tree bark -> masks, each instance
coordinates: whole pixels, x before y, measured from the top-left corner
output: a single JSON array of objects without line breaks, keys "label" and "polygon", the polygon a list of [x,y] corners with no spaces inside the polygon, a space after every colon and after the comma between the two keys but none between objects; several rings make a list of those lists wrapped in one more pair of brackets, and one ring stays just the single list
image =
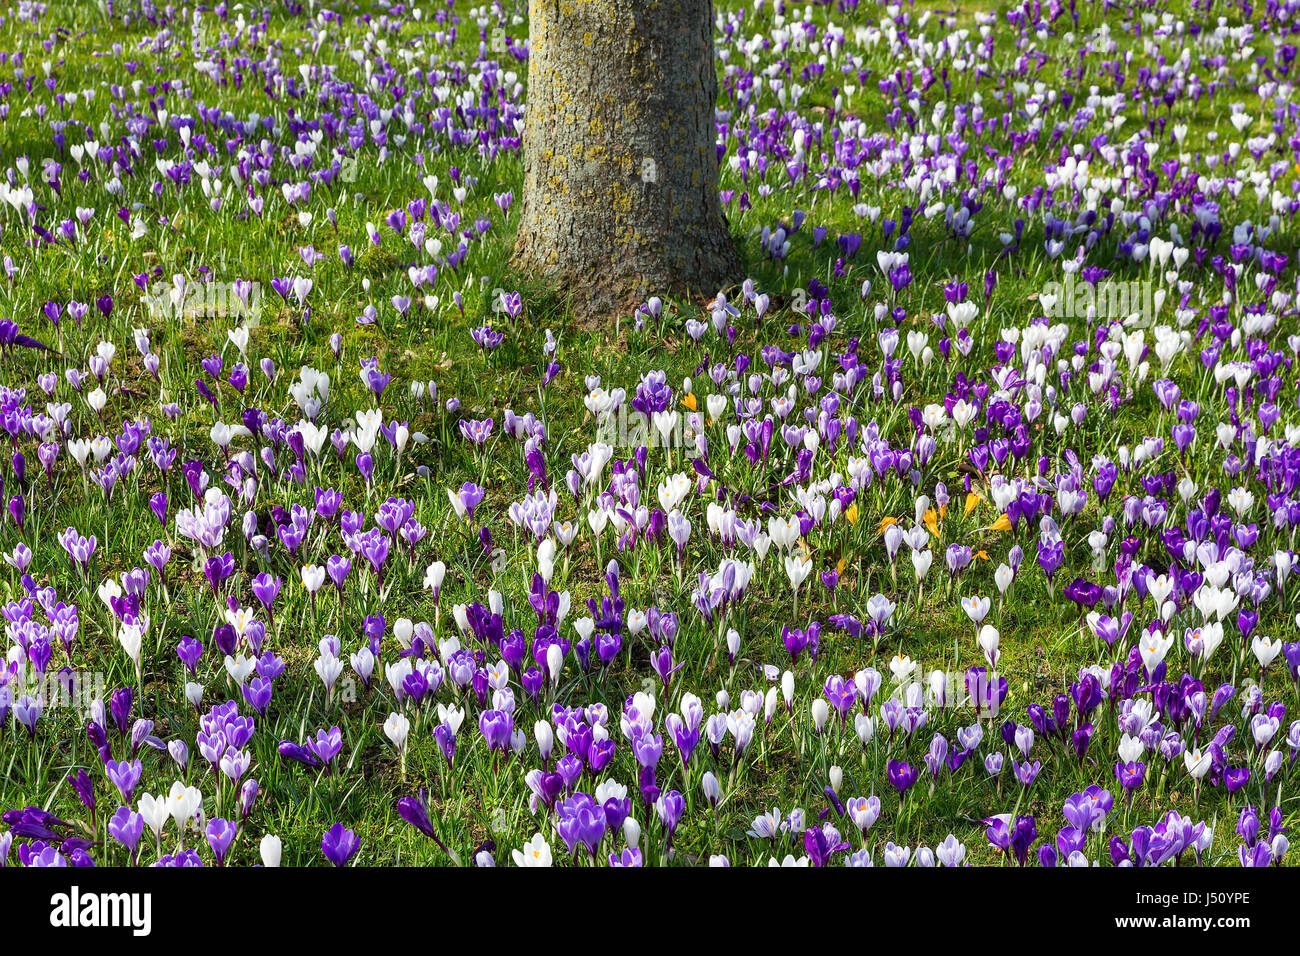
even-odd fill
[{"label": "tree bark", "polygon": [[570,304],[580,319],[589,322],[626,312],[653,294],[711,296],[739,279],[740,263],[719,201],[715,114],[718,87],[713,58],[713,0],[531,0],[528,84],[523,141],[525,176],[514,264],[521,272],[540,276],[570,295]]}]

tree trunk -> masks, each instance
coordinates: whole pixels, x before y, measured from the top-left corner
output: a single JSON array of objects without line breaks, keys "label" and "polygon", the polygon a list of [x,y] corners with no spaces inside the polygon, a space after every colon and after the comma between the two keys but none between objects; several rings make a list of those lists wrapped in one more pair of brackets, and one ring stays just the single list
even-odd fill
[{"label": "tree trunk", "polygon": [[739,278],[740,264],[719,201],[715,114],[718,87],[713,58],[714,17],[712,0],[530,0],[530,49],[524,137],[525,180],[514,264],[520,271],[540,276],[571,295],[571,305],[582,321],[609,318],[656,294],[711,296]]}]

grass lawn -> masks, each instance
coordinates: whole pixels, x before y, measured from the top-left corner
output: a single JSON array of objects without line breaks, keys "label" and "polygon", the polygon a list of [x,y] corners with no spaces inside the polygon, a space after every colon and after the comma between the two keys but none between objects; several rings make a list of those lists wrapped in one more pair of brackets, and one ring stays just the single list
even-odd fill
[{"label": "grass lawn", "polygon": [[[731,292],[720,332],[699,302],[668,300],[594,330],[577,326],[566,294],[513,273],[509,263],[520,205],[528,27],[520,4],[12,7],[0,24],[0,313],[48,348],[9,346],[0,358],[0,406],[26,476],[7,461],[3,496],[22,498],[23,519],[3,522],[11,704],[40,679],[39,670],[75,669],[104,703],[121,686],[134,689],[126,736],[107,714],[110,757],[142,760],[132,806],[177,782],[199,788],[204,818],[240,819],[240,786],[203,754],[208,712],[229,699],[256,728],[234,760],[259,791],[225,861],[252,865],[266,833],[280,837],[285,865],[323,865],[322,834],[337,821],[359,837],[353,865],[448,864],[449,854],[398,816],[398,798],[424,791],[439,840],[462,864],[490,840],[497,864],[541,831],[557,863],[571,858],[524,776],[543,765],[533,726],[556,709],[605,706],[613,760],[573,787],[626,786],[646,863],[703,864],[724,854],[734,866],[805,855],[802,833],[751,836],[757,817],[831,824],[879,864],[953,836],[969,863],[1001,865],[1007,857],[985,837],[994,815],[1033,816],[1032,862],[1057,838],[1064,804],[1093,784],[1109,789],[1115,803],[1081,851],[1091,862],[1173,809],[1213,829],[1205,864],[1237,864],[1239,814],[1246,804],[1296,820],[1287,741],[1297,690],[1290,650],[1262,669],[1249,637],[1296,641],[1294,582],[1286,582],[1295,524],[1276,523],[1258,440],[1275,459],[1296,468],[1296,107],[1292,104],[1288,26],[1258,5],[716,3],[723,203],[751,285]],[[35,724],[0,721],[0,806],[44,808],[64,820],[98,863],[128,863],[107,823],[122,801],[86,731],[88,713],[55,700]],[[1023,755],[1013,736],[1093,666],[1109,677],[1161,613],[1145,592],[1147,571],[1203,576],[1172,594],[1162,675],[1147,672],[1084,719],[1071,702],[1064,734],[1038,730]],[[554,521],[573,523],[545,590],[568,595],[557,679],[529,695],[523,671],[545,665],[531,603],[539,537],[510,518],[540,488],[555,490]],[[517,630],[528,648],[507,677],[522,754],[491,752],[479,722],[502,651],[457,623],[457,605],[499,611],[501,635]],[[1207,698],[1231,683],[1236,695],[1198,730],[1179,707],[1158,710],[1130,797],[1116,777],[1130,697],[1144,703],[1200,680]],[[1164,303],[1152,319],[1061,314],[1043,300],[1077,254],[1077,282],[1148,283]],[[685,799],[672,839],[638,790],[638,754],[619,722],[630,694],[652,692],[654,734],[663,735],[655,786]],[[459,640],[477,675],[459,689],[454,644],[437,649],[442,686],[401,704],[384,674],[427,621],[436,644]],[[956,704],[965,670],[988,665],[962,598],[988,597],[1007,690],[996,717]],[[707,720],[758,705],[753,744],[737,759],[734,730],[684,763],[665,717],[697,697]],[[848,718],[814,729],[814,706],[834,677],[874,668],[884,680],[869,709],[875,733],[865,746]],[[652,372],[662,372],[668,410],[708,440],[707,468],[693,469],[689,448],[651,444],[632,404]],[[616,561],[622,602],[621,649],[607,667],[581,666],[575,623],[611,592],[604,569]],[[258,654],[219,651],[216,631],[240,608],[266,626],[263,648],[284,664],[263,714],[246,689]],[[364,515],[364,529],[392,498],[412,503],[412,544],[389,532],[382,576],[350,546],[344,510]],[[1199,586],[1238,599],[1207,662],[1188,649]],[[143,567],[156,540],[173,551],[128,619],[112,609],[104,583]],[[1229,724],[1225,765],[1250,778],[1234,793],[1219,767],[1196,792],[1180,747],[1207,746]],[[791,542],[754,547],[710,527],[710,506],[755,532],[805,513]],[[231,513],[209,543],[183,534],[177,514],[221,490]],[[697,606],[726,559],[753,562],[753,580],[708,616]],[[1092,605],[1127,632],[1108,648],[1069,589],[1078,580],[1113,590]],[[881,813],[865,837],[824,791],[838,766],[840,798],[879,796]],[[594,442],[614,436],[611,462],[597,481],[571,493],[566,477]],[[280,755],[336,726],[342,736],[331,772]],[[666,687],[653,626],[632,634],[631,619],[652,608],[677,618]],[[924,762],[938,735],[958,750],[958,728],[983,726],[983,737],[957,767]],[[78,609],[70,653],[50,629],[39,589]],[[328,581],[312,599],[301,569],[343,555],[353,568],[340,590]],[[1161,404],[1173,382],[1195,404],[1195,442],[1181,454],[1177,403]],[[182,846],[175,824],[144,832],[144,863]],[[139,735],[185,742],[185,768],[149,742],[132,749],[130,723],[152,721]],[[621,388],[629,429],[603,427],[591,410]],[[381,644],[367,688],[350,662],[372,633]],[[341,494],[339,511],[294,530],[325,488]],[[59,534],[95,536],[84,575]],[[1190,530],[1217,488],[1226,525]],[[817,647],[791,656],[785,630],[819,628]],[[1282,707],[1272,738],[1252,742],[1253,715]],[[449,764],[434,729],[465,711]],[[148,618],[137,671],[120,633]],[[918,728],[891,732],[882,705],[896,699]],[[1018,547],[1023,563],[1003,598],[994,577]],[[269,614],[254,592],[254,577],[282,578]],[[97,793],[92,814],[67,778],[83,768]],[[1087,492],[1076,514],[1061,509],[1063,475]],[[681,553],[661,523],[672,511],[690,522]],[[893,760],[920,771],[900,799],[888,767]],[[399,710],[411,724],[400,755],[384,724]],[[896,606],[876,635],[841,626]],[[204,646],[190,674],[176,653],[186,635]],[[465,516],[451,500],[467,482],[483,500]],[[214,588],[208,559],[230,553],[234,570]],[[761,701],[791,671],[791,706]],[[951,574],[945,558],[953,544],[970,549],[969,567]],[[148,439],[165,438],[178,454],[164,472]],[[1064,551],[1049,581],[1038,557],[1059,540]],[[683,474],[684,496],[665,508],[661,484]],[[951,674],[947,705],[933,699],[931,672]],[[237,283],[249,282],[255,317],[239,316]],[[424,585],[433,562],[446,566],[439,596]],[[790,560],[811,562],[806,581],[791,589]],[[1118,465],[1114,488],[1103,498],[1093,480]],[[932,566],[919,583],[911,555],[929,550]],[[481,444],[465,438],[471,422],[493,421]],[[317,662],[343,665],[331,693]],[[1089,721],[1094,728],[1081,759],[1071,742]],[[909,534],[891,562],[886,528]],[[594,863],[626,846],[609,832]],[[708,805],[704,777],[715,775],[722,799]],[[890,669],[901,654],[916,670],[905,680]],[[1030,787],[1013,765],[1040,763]],[[48,475],[37,448],[58,444]],[[916,452],[919,433],[934,438],[928,459]],[[1000,775],[985,770],[991,754],[1005,759]]]}]

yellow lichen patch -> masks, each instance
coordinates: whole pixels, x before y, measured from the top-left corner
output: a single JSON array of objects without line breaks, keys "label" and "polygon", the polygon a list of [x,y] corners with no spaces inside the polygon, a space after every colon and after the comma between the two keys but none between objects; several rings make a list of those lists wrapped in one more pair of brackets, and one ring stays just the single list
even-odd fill
[{"label": "yellow lichen patch", "polygon": [[609,197],[611,210],[617,213],[625,214],[631,211],[634,207],[634,201],[632,195],[625,189],[617,186],[612,189]]}]

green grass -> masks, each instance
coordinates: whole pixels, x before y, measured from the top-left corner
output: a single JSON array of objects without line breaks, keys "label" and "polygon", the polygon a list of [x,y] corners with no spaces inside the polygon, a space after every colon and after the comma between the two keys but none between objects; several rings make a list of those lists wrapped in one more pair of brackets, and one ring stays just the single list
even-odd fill
[{"label": "green grass", "polygon": [[[536,830],[548,831],[528,810],[523,771],[537,765],[535,749],[507,765],[488,755],[470,706],[450,770],[430,735],[437,713],[425,708],[401,769],[382,723],[393,705],[382,678],[354,700],[327,700],[311,668],[323,634],[339,634],[346,654],[358,647],[363,616],[382,612],[389,624],[384,661],[394,661],[393,620],[439,621],[438,638],[450,637],[452,605],[505,595],[505,628],[531,628],[526,596],[537,558],[505,515],[523,495],[528,468],[500,424],[505,409],[539,415],[549,427],[545,455],[550,478],[561,487],[559,516],[583,528],[573,550],[557,560],[552,589],[569,591],[576,616],[605,591],[600,566],[616,557],[623,569],[621,590],[629,608],[655,605],[678,612],[682,625],[675,656],[684,661],[656,715],[675,709],[684,690],[700,695],[768,688],[762,664],[786,667],[780,627],[818,620],[825,626],[815,667],[805,655],[796,664],[796,713],[780,709],[731,779],[704,743],[684,771],[670,743],[662,760],[659,786],[682,790],[689,807],[673,844],[678,862],[705,862],[711,853],[765,864],[770,849],[744,834],[757,813],[802,807],[810,821],[826,805],[821,795],[832,763],[844,768],[843,796],[876,793],[886,806],[869,842],[935,846],[951,831],[969,846],[968,860],[996,863],[978,819],[1013,809],[1037,815],[1040,843],[1063,825],[1059,807],[1067,796],[1091,783],[1109,786],[1118,796],[1107,838],[1168,811],[1193,812],[1187,777],[1176,760],[1167,779],[1147,783],[1127,810],[1111,769],[1116,735],[1112,717],[1081,766],[1060,748],[1034,747],[1043,774],[1022,797],[1009,768],[991,782],[978,764],[990,749],[1007,750],[990,723],[979,757],[931,786],[920,761],[935,729],[951,736],[970,715],[940,713],[909,743],[863,749],[851,733],[829,728],[827,742],[813,738],[808,713],[823,680],[906,654],[927,668],[964,668],[978,662],[971,628],[957,594],[994,595],[993,572],[1015,542],[1027,552],[1007,605],[993,613],[1001,632],[1007,713],[1023,723],[1027,705],[1064,691],[1082,666],[1098,661],[1095,645],[1059,589],[1080,574],[1094,580],[1086,538],[1102,515],[1091,497],[1088,511],[1065,524],[1067,563],[1057,574],[1055,599],[1034,563],[1036,533],[988,531],[998,514],[987,501],[963,516],[959,449],[943,444],[925,472],[922,492],[946,481],[953,502],[919,603],[906,552],[891,578],[879,531],[882,518],[911,519],[914,492],[906,481],[872,485],[858,501],[858,522],[817,530],[807,543],[815,562],[796,614],[778,556],[762,562],[748,597],[727,617],[744,637],[734,668],[716,651],[716,634],[690,606],[700,571],[711,572],[728,552],[706,534],[702,499],[693,499],[687,566],[679,577],[670,547],[618,553],[607,531],[598,560],[582,509],[561,488],[571,453],[581,453],[598,435],[583,402],[585,375],[631,396],[642,373],[662,367],[675,391],[692,376],[696,396],[716,390],[703,370],[726,350],[711,332],[696,346],[684,332],[699,303],[669,301],[659,322],[586,331],[571,322],[563,295],[512,274],[509,261],[521,197],[522,162],[507,152],[483,165],[475,148],[412,137],[381,161],[369,139],[358,151],[357,180],[314,185],[307,204],[288,208],[278,185],[300,180],[279,149],[291,148],[289,110],[311,121],[346,97],[266,95],[261,67],[270,57],[285,76],[300,79],[298,66],[331,64],[343,80],[364,85],[365,73],[341,45],[361,50],[367,26],[343,8],[318,46],[304,24],[279,5],[268,8],[265,33],[210,51],[222,36],[211,12],[193,50],[188,21],[171,23],[171,31],[106,19],[92,4],[53,6],[39,21],[0,24],[0,47],[36,75],[35,92],[15,84],[0,126],[7,166],[24,154],[37,181],[42,161],[64,164],[62,193],[39,192],[47,217],[65,218],[80,206],[96,209],[75,244],[32,248],[30,227],[8,206],[0,207],[0,251],[18,268],[0,285],[0,311],[62,354],[19,352],[0,357],[8,385],[42,407],[38,374],[57,371],[74,436],[117,435],[122,417],[145,416],[181,450],[176,471],[163,481],[141,449],[139,467],[106,501],[64,452],[49,487],[38,474],[29,492],[24,540],[35,552],[32,573],[82,608],[75,662],[111,687],[136,683],[132,667],[115,641],[98,582],[141,564],[141,551],[161,537],[176,549],[168,571],[170,601],[150,598],[145,670],[135,712],[191,747],[191,765],[179,778],[201,787],[206,814],[233,813],[229,786],[221,794],[194,745],[198,716],[184,701],[184,678],[173,648],[186,633],[209,645],[221,610],[170,522],[166,530],[146,510],[149,495],[163,489],[172,511],[192,502],[179,466],[201,456],[215,485],[223,462],[207,435],[215,420],[234,422],[242,406],[293,420],[299,415],[286,392],[299,367],[308,364],[331,375],[331,397],[320,421],[343,428],[355,411],[373,406],[356,372],[363,358],[394,376],[380,403],[385,418],[424,432],[398,464],[381,437],[374,490],[326,445],[319,473],[302,486],[270,479],[258,493],[259,515],[273,504],[312,506],[312,484],[344,492],[345,505],[368,513],[392,493],[416,501],[418,519],[430,530],[414,561],[395,555],[385,594],[355,566],[343,604],[324,590],[313,616],[298,578],[300,562],[273,545],[268,559],[247,550],[237,532],[241,505],[222,549],[231,548],[240,564],[228,592],[252,604],[251,575],[265,569],[286,579],[266,645],[285,659],[266,718],[258,720],[250,775],[262,786],[257,806],[230,854],[236,864],[253,863],[264,832],[284,839],[285,863],[321,863],[320,834],[336,819],[355,829],[362,841],[358,864],[446,863],[445,857],[395,813],[396,797],[427,787],[444,837],[465,858],[489,836],[500,864]],[[880,224],[858,217],[854,202],[883,207],[882,221],[918,204],[891,172],[881,182],[864,165],[860,196],[790,184],[780,162],[746,182],[723,161],[723,190],[735,191],[728,216],[750,278],[779,305],[756,329],[750,310],[734,349],[754,357],[770,342],[793,351],[801,340],[783,331],[802,319],[789,306],[812,279],[828,286],[839,322],[832,349],[860,335],[859,353],[871,369],[880,365],[875,302],[902,306],[903,395],[898,402],[860,400],[851,412],[863,423],[874,420],[895,445],[907,443],[907,407],[941,401],[957,372],[986,380],[1001,328],[1025,328],[1039,314],[1032,297],[1060,268],[1043,254],[1044,219],[989,191],[969,239],[952,238],[939,216],[912,225],[910,253],[914,283],[895,298],[874,261],[885,246]],[[216,212],[195,183],[181,188],[153,169],[157,156],[177,161],[183,154],[175,130],[163,152],[143,135],[136,175],[122,177],[123,195],[112,199],[103,188],[110,175],[98,164],[87,183],[77,179],[80,166],[54,148],[49,121],[66,122],[67,146],[86,138],[76,125],[109,120],[102,145],[118,145],[123,121],[108,106],[144,108],[152,97],[175,117],[204,107],[241,119],[270,114],[281,127],[262,216],[252,215],[225,170],[227,202]],[[1017,73],[1015,34],[998,4],[994,57],[978,72],[952,69],[949,98],[940,81],[921,95],[927,119],[938,102],[965,103],[980,93],[989,116],[1015,101],[1012,130],[1025,130],[1017,81],[1080,92],[1064,75],[1079,37],[1108,21],[1120,50],[1133,50],[1124,94],[1140,64],[1152,64],[1143,47],[1099,4],[1080,3],[1077,30],[1066,15],[1045,36],[1027,38],[1048,56],[1040,70]],[[149,319],[132,275],[160,268],[164,280],[209,269],[219,281],[261,281],[266,308],[248,343],[250,384],[242,397],[224,383],[215,411],[194,392],[202,358],[224,353],[223,380],[237,356],[225,336],[233,321]],[[1205,430],[1184,463],[1167,441],[1172,418],[1158,415],[1148,383],[1112,415],[1075,383],[1061,399],[1090,402],[1087,421],[1057,438],[1048,413],[1034,425],[1034,452],[1061,464],[1071,448],[1086,463],[1150,435],[1166,436],[1159,469],[1187,473],[1202,487],[1232,487]],[[0,739],[0,800],[7,807],[37,806],[88,821],[63,779],[98,760],[72,712],[51,712],[43,719],[36,747],[11,722]],[[404,318],[388,302],[412,293],[406,266],[431,260],[384,224],[384,217],[427,192],[420,178],[437,176],[438,195],[461,213],[461,228],[485,216],[491,227],[457,271],[441,270],[433,310],[417,303]],[[882,92],[877,84],[904,66],[885,44],[859,47],[851,25],[879,24],[885,9],[862,4],[854,14],[814,8],[818,25],[834,22],[849,29],[841,63],[866,74],[838,120],[863,122],[869,136],[894,138],[885,118],[907,98]],[[653,676],[640,642],[604,679],[579,677],[571,662],[558,698],[571,704],[603,700],[614,714],[615,764],[603,775],[627,784],[654,860],[664,841],[634,792],[635,764],[617,729],[621,700]],[[994,296],[971,328],[976,350],[922,373],[906,351],[906,332],[941,336],[929,321],[943,307],[945,282],[966,280],[981,304],[985,272],[996,268]],[[1075,136],[1052,141],[1052,124],[1071,122],[1078,103],[1038,113],[1046,126],[1038,143],[1017,147],[1001,126],[971,143],[982,176],[996,155],[1014,155],[1007,177],[1023,197],[1042,182],[1044,165],[1103,132],[1099,118]],[[1229,102],[1265,112],[1245,65],[1232,59],[1218,89],[1159,110],[1171,123],[1187,123],[1186,153],[1196,154],[1239,138],[1227,120]],[[426,66],[474,62],[479,30],[457,3],[460,30],[450,49],[437,46],[429,19],[381,28],[389,61],[404,71],[401,49]],[[1215,825],[1212,863],[1235,859],[1237,810],[1245,802],[1278,804],[1293,824],[1296,799],[1253,778],[1247,794],[1201,793],[1197,817]],[[797,110],[813,122],[829,123],[835,88],[848,81],[832,65],[820,77],[800,78],[819,51],[796,50],[760,59],[807,88]],[[344,731],[343,772],[331,778],[284,761],[274,751],[280,739],[301,740],[336,723]],[[789,144],[791,127],[768,86],[738,106],[719,67],[732,127]],[[65,365],[84,368],[101,339],[117,345],[105,412],[97,417],[61,378]],[[836,611],[862,615],[867,597],[884,592],[899,603],[896,625],[875,647],[826,626]],[[777,438],[783,460],[752,470],[742,458],[716,466],[722,483],[794,508],[788,489],[771,489],[795,464]],[[445,490],[477,480],[488,489],[479,515],[506,557],[496,570],[477,539],[480,522],[457,521]],[[493,289],[521,290],[527,309],[515,326],[495,321],[505,343],[486,355],[469,331],[493,317]],[[69,525],[99,537],[89,588],[74,573],[55,535]],[[784,263],[765,256],[757,233],[790,221],[795,209],[808,213]],[[1249,674],[1234,633],[1202,677],[1209,688]],[[216,85],[192,65],[199,53],[246,61],[242,86]],[[1260,633],[1292,636],[1296,606],[1290,591],[1261,607]],[[947,543],[962,542],[987,552],[950,590],[941,564]],[[887,759],[908,759],[924,775],[902,807],[884,777]],[[1146,278],[1146,269],[1113,259],[1122,227],[1103,239],[1088,260],[1113,270],[1117,280]],[[1224,223],[1268,219],[1251,189],[1221,198]],[[84,330],[65,317],[57,333],[40,316],[46,301],[93,303]],[[201,663],[206,707],[240,694],[210,657]],[[165,792],[175,775],[165,753],[146,755],[140,792]],[[271,278],[311,275],[310,313],[278,297]],[[455,419],[494,417],[498,429],[480,453],[457,434]],[[742,34],[772,30],[771,5],[718,3],[722,13],[745,11]],[[727,785],[728,797],[715,815],[702,805],[700,776],[712,768]],[[439,611],[421,586],[425,565],[436,558],[449,566]],[[161,381],[146,372],[132,344],[133,328],[149,327]],[[1281,660],[1263,678],[1266,700],[1295,701]],[[564,372],[544,391],[544,330],[552,330]],[[1122,90],[1090,54],[1086,83],[1103,98]],[[1201,376],[1196,353],[1181,355],[1164,375],[1186,384]],[[684,467],[653,451],[644,501],[665,476]],[[1227,417],[1221,389],[1200,388],[1204,422]],[[1001,232],[1026,219],[1020,254],[999,260]],[[42,85],[47,61],[58,92],[95,90],[64,110]],[[335,531],[320,545],[314,528],[303,551],[319,561],[344,547]],[[861,252],[837,268],[836,236],[861,233]],[[458,206],[448,192],[454,166],[477,179]],[[436,380],[440,405],[415,399],[409,382]],[[830,597],[816,574],[844,561],[842,583]],[[1142,493],[1136,473],[1123,474],[1105,513],[1127,493]],[[1284,216],[1271,247],[1295,249],[1296,228]],[[206,130],[217,151],[206,160],[228,167],[224,131]],[[114,213],[121,206],[148,232],[138,240]],[[1184,3],[1140,8],[1201,18]],[[1189,263],[1184,272],[1201,290],[1212,274]],[[309,270],[297,250],[311,244],[324,260]],[[493,195],[511,190],[516,204],[503,217]],[[843,444],[833,467],[818,464],[817,478],[846,467]],[[1154,536],[1139,553],[1152,563],[1162,559]],[[957,25],[978,34],[973,11],[961,10]],[[98,317],[98,295],[114,296],[108,320]],[[516,720],[526,730],[537,708],[522,704]],[[369,304],[378,323],[359,327],[354,320]],[[181,416],[168,422],[159,403],[177,401]],[[350,269],[335,251],[344,242],[357,254]],[[1170,667],[1183,665],[1181,621]],[[278,369],[273,383],[256,368],[269,357]],[[184,79],[185,89],[147,89],[162,80]],[[726,449],[721,426],[709,432],[711,448]],[[527,32],[507,17],[497,22],[516,38]],[[1091,333],[1072,321],[1066,345]],[[11,523],[0,534],[5,550],[18,541]],[[374,223],[383,240],[372,249],[365,223]],[[3,584],[12,599],[21,593],[11,571]],[[1166,133],[1155,163],[1174,154]],[[1262,34],[1254,45],[1271,56],[1272,39]],[[526,79],[526,65],[510,60],[505,67]],[[925,29],[936,38],[945,32],[937,17]],[[115,807],[99,776],[101,806]],[[802,848],[789,837],[777,857]],[[813,225],[829,230],[814,249]]]}]

